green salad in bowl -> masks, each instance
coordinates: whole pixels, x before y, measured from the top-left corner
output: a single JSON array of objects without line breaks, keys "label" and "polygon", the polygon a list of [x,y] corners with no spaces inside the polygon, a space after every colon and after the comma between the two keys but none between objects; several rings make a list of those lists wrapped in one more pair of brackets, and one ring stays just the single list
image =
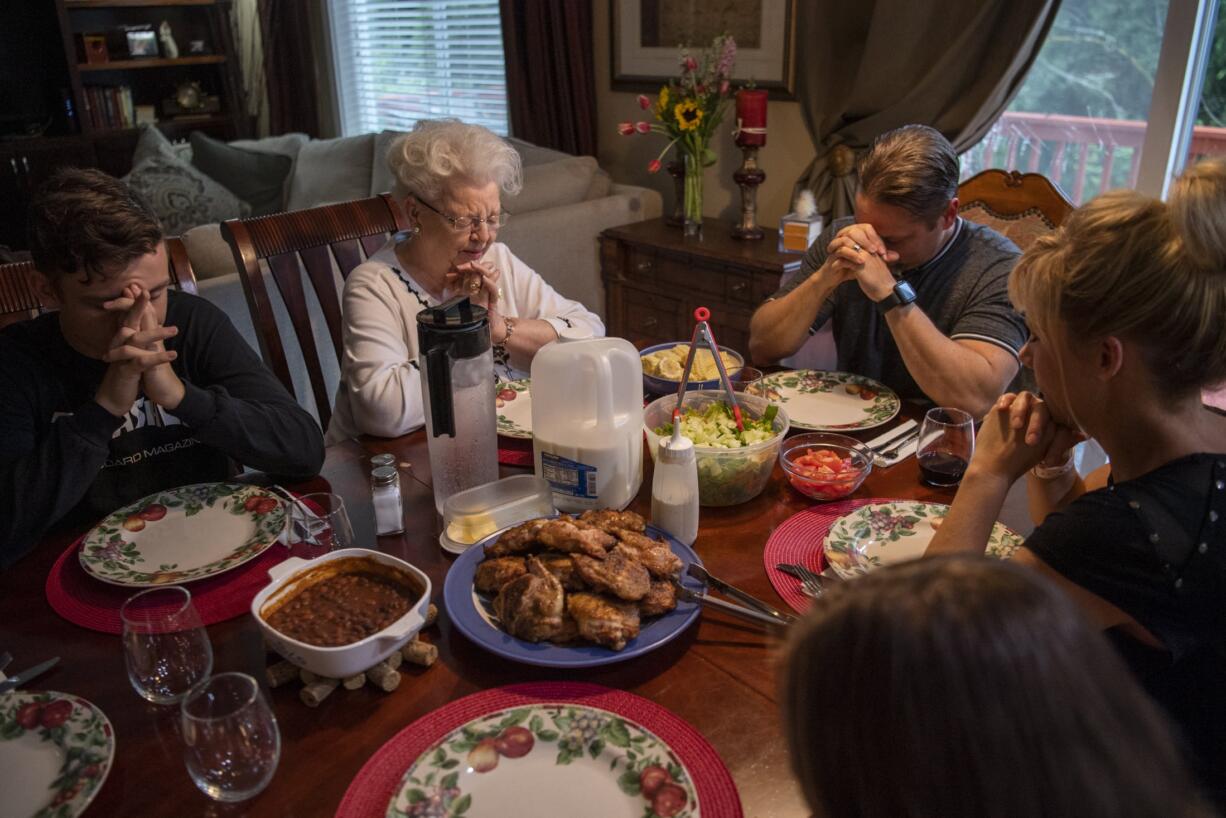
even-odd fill
[{"label": "green salad in bowl", "polygon": [[[707,506],[735,505],[750,500],[760,494],[768,481],[789,423],[785,412],[763,398],[743,393],[737,394],[745,429],[738,429],[725,393],[717,390],[687,392],[680,421],[682,434],[694,441],[701,504]],[[673,430],[672,413],[676,403],[676,395],[667,395],[649,404],[644,411],[644,423],[652,458],[657,457],[660,438],[671,436]]]}]

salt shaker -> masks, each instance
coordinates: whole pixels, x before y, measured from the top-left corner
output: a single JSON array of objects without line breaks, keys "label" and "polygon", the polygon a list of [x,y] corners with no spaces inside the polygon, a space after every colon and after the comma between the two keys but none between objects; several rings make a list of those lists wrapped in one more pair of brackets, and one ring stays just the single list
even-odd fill
[{"label": "salt shaker", "polygon": [[660,440],[652,487],[652,523],[666,531],[685,545],[692,545],[698,534],[699,496],[696,461],[693,442],[680,434],[680,422],[675,420],[672,438]]},{"label": "salt shaker", "polygon": [[403,533],[403,514],[399,475],[395,466],[383,465],[375,468],[371,471],[373,503],[375,512],[377,536]]}]

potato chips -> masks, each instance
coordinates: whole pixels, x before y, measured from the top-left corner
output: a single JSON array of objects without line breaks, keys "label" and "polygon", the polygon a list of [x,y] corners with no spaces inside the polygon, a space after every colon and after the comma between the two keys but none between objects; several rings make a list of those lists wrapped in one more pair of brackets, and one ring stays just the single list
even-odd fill
[{"label": "potato chips", "polygon": [[[679,344],[669,349],[656,351],[642,356],[643,372],[649,375],[667,380],[680,381],[684,370],[684,366],[691,347],[687,344]],[[690,381],[705,381],[718,379],[719,374],[713,355],[709,349],[699,348],[696,353],[690,377]],[[726,351],[721,351],[720,355],[729,376],[740,370],[742,364],[738,358]]]}]

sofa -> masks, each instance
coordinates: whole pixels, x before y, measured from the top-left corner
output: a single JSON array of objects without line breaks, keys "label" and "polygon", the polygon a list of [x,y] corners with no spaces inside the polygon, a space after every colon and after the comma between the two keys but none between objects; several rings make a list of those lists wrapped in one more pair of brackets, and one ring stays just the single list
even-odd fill
[{"label": "sofa", "polygon": [[[503,206],[512,215],[497,237],[564,295],[579,301],[604,318],[605,296],[600,274],[598,235],[607,228],[656,217],[662,212],[662,200],[657,191],[614,183],[593,157],[576,157],[511,138],[524,166],[524,188],[516,197],[504,197]],[[383,158],[398,132],[388,131],[319,141],[297,133],[221,145],[275,158],[289,169],[282,188],[273,192],[272,210],[292,211],[390,192],[394,182]],[[142,135],[129,182],[148,199],[162,199],[164,223],[189,216],[199,221],[250,215],[253,207],[235,198],[224,185],[240,190],[242,168],[216,171],[204,164],[216,176],[208,177],[190,164],[201,161],[201,147],[216,153],[218,144],[192,138],[198,154],[194,156],[190,145],[170,145],[155,130]],[[182,237],[198,282],[199,294],[223,308],[252,347],[260,348],[229,246],[222,237],[218,221],[185,229]],[[274,293],[273,304],[299,402],[318,418],[303,363],[287,314]],[[308,302],[313,312],[313,328],[326,380],[333,385],[340,379],[326,326],[308,286]],[[189,199],[197,209],[189,215],[178,209]]]}]

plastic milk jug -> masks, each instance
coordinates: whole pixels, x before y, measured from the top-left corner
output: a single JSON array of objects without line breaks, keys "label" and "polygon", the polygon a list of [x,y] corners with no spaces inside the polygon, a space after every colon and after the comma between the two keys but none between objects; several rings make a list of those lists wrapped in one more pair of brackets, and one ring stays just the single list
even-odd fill
[{"label": "plastic milk jug", "polygon": [[642,482],[643,389],[641,360],[633,345],[621,338],[593,338],[588,329],[568,328],[561,331],[559,339],[539,349],[531,364],[531,404],[535,474],[550,483],[555,507],[562,512],[601,508],[624,509],[636,495]]}]

